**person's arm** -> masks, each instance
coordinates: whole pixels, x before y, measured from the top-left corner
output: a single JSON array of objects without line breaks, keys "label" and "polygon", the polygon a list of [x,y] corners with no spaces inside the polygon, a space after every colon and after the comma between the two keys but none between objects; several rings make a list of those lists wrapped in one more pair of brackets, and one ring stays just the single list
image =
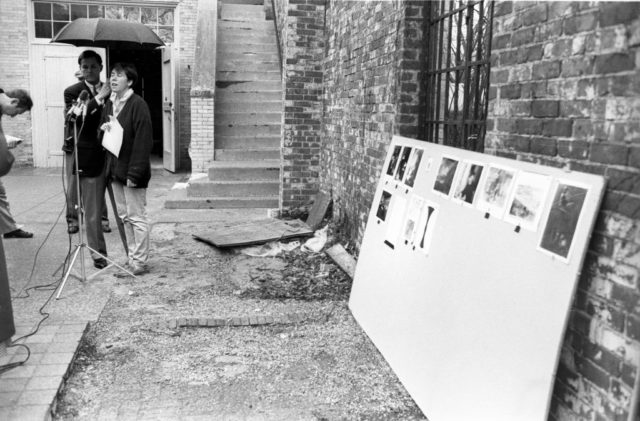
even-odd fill
[{"label": "person's arm", "polygon": [[151,151],[153,144],[152,126],[149,108],[145,102],[141,100],[132,107],[132,123],[134,126],[134,133],[133,146],[129,163],[127,177],[127,187],[136,187],[146,172],[148,168]]},{"label": "person's arm", "polygon": [[4,176],[10,171],[15,159],[13,155],[10,151],[4,134],[0,125],[0,176]]}]

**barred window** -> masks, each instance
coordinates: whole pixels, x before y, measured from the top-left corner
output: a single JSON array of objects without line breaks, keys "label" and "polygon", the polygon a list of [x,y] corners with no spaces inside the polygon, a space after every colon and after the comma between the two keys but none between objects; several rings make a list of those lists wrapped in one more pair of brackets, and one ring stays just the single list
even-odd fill
[{"label": "barred window", "polygon": [[52,38],[68,23],[79,18],[101,18],[125,20],[142,23],[154,30],[167,45],[174,42],[174,8],[108,5],[56,2],[34,2],[34,21],[36,38]]},{"label": "barred window", "polygon": [[492,31],[493,1],[473,1],[453,0],[428,3],[427,57],[426,88],[426,140],[446,145],[479,151],[484,150],[484,141],[488,103],[491,35]]}]

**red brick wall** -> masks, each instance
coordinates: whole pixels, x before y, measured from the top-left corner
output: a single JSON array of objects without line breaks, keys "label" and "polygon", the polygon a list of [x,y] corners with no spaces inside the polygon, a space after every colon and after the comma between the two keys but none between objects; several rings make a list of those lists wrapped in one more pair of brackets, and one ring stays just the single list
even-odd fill
[{"label": "red brick wall", "polygon": [[321,182],[322,190],[331,194],[334,202],[334,218],[358,245],[362,239],[366,221],[388,146],[394,133],[420,139],[420,125],[419,116],[423,106],[421,69],[424,61],[423,18],[423,2],[396,1],[354,2],[330,2],[326,14],[326,56],[324,64],[324,105]]},{"label": "red brick wall", "polygon": [[562,350],[551,410],[551,419],[627,420],[640,360],[640,223],[640,60],[640,3],[582,2],[501,2],[496,4],[492,50],[492,58],[490,118],[486,142],[487,152],[533,162],[603,175],[608,178],[608,186],[571,311],[570,321]]}]

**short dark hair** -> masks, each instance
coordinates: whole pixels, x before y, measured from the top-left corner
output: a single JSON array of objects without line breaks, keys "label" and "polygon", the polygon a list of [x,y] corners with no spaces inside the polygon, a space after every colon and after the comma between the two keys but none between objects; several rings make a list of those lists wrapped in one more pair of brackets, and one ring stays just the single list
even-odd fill
[{"label": "short dark hair", "polygon": [[114,70],[123,72],[128,80],[132,81],[132,87],[137,83],[138,74],[135,65],[131,63],[122,62],[121,64],[120,62],[113,65],[111,72],[115,71]]},{"label": "short dark hair", "polygon": [[33,102],[29,94],[26,90],[20,89],[14,89],[4,93],[9,97],[13,99],[17,99],[18,101],[17,107],[26,111],[32,110]]},{"label": "short dark hair", "polygon": [[92,50],[85,50],[79,55],[78,60],[78,65],[81,65],[81,60],[85,59],[95,58],[99,65],[102,65],[102,57],[96,52]]}]

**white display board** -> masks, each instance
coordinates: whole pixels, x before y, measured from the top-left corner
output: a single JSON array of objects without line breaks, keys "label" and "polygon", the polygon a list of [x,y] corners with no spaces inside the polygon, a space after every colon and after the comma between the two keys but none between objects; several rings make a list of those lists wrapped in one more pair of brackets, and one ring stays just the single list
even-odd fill
[{"label": "white display board", "polygon": [[577,280],[606,183],[603,177],[492,156],[401,137],[394,137],[378,184],[359,255],[349,305],[354,316],[388,362],[429,421],[509,421],[546,420],[559,352]]}]

